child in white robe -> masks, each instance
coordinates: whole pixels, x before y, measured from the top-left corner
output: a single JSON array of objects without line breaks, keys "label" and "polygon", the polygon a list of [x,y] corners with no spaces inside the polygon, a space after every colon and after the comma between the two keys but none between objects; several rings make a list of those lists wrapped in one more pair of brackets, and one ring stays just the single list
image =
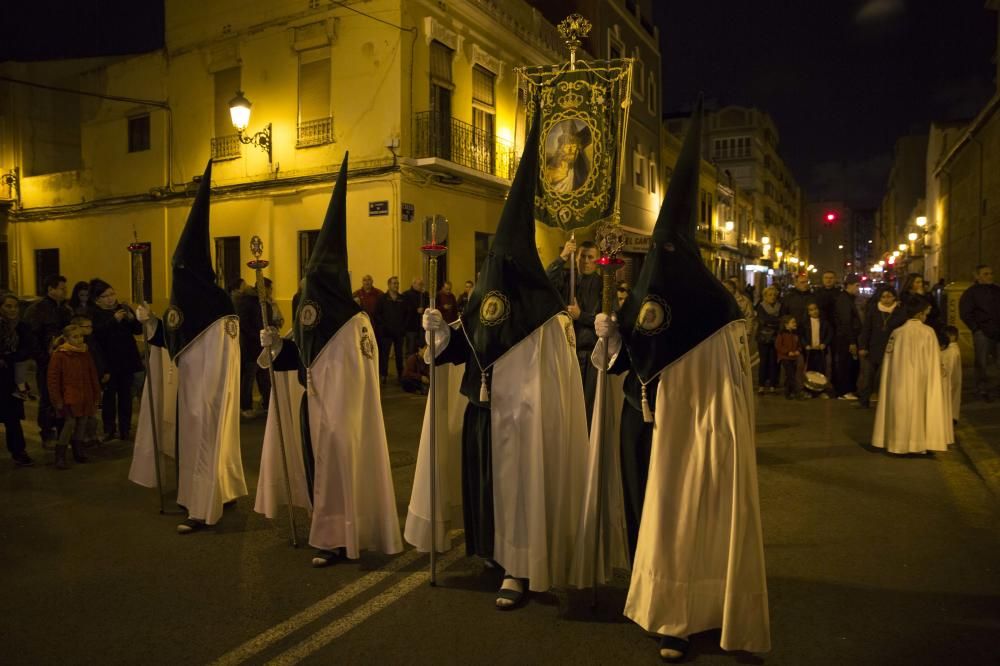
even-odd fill
[{"label": "child in white robe", "polygon": [[958,341],[958,329],[953,326],[946,326],[943,331],[947,337],[948,343],[942,346],[941,357],[943,366],[946,398],[950,399],[952,423],[957,425],[961,403],[962,369],[961,356]]}]

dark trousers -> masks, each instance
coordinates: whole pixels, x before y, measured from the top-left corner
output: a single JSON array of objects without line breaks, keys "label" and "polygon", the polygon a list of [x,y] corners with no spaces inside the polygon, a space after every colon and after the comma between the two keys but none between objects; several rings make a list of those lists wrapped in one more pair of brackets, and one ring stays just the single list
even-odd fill
[{"label": "dark trousers", "polygon": [[759,362],[759,387],[777,387],[779,384],[779,368],[777,358],[777,353],[773,343],[762,343],[758,342]]},{"label": "dark trousers", "polygon": [[794,359],[781,360],[780,364],[785,377],[785,392],[787,396],[794,396],[798,391],[798,361]]},{"label": "dark trousers", "polygon": [[37,422],[40,430],[40,438],[44,441],[57,439],[61,428],[62,420],[57,414],[52,405],[47,383],[48,358],[36,362],[36,379],[39,395]]},{"label": "dark trousers", "polygon": [[270,379],[267,370],[259,367],[255,359],[241,361],[240,386],[240,408],[245,411],[253,409],[253,386],[255,379],[262,398],[262,408],[266,409],[269,403],[270,391]]},{"label": "dark trousers", "polygon": [[405,357],[418,352],[424,341],[424,330],[419,330],[417,331],[407,331],[405,334],[405,347],[404,351]]},{"label": "dark trousers", "polygon": [[404,355],[403,346],[404,338],[403,334],[388,334],[384,333],[379,339],[379,368],[380,376],[384,378],[388,376],[388,371],[389,355],[390,349],[394,349],[397,378],[401,378],[402,374]]},{"label": "dark trousers", "polygon": [[469,402],[463,418],[462,464],[463,468],[462,479],[463,513],[467,555],[493,559],[495,539],[491,443],[491,431],[490,410]]},{"label": "dark trousers", "polygon": [[869,407],[871,395],[878,389],[880,382],[880,374],[881,362],[877,363],[873,362],[869,359],[865,359],[861,365],[861,379],[858,394],[860,404],[865,407]]},{"label": "dark trousers", "polygon": [[105,434],[116,432],[116,415],[117,417],[117,431],[119,435],[123,436],[129,433],[131,428],[133,373],[118,374],[112,373],[108,382],[104,385],[102,399],[102,415],[103,427]]},{"label": "dark trousers", "polygon": [[10,414],[5,417],[2,422],[5,430],[4,435],[8,451],[14,456],[18,456],[25,452],[26,445],[21,423],[21,419],[15,414]]},{"label": "dark trousers", "polygon": [[989,373],[990,366],[1000,367],[1000,356],[998,352],[1000,345],[997,340],[993,340],[980,329],[973,333],[974,357],[975,370],[974,377],[976,391],[981,394],[988,392],[990,388]]},{"label": "dark trousers", "polygon": [[832,383],[836,397],[855,392],[858,378],[857,361],[850,352],[850,343],[847,339],[835,338],[831,346],[832,354]]},{"label": "dark trousers", "polygon": [[593,350],[578,350],[577,354],[580,367],[583,385],[588,428],[591,422],[596,394],[596,388],[598,371],[591,362],[591,357]]},{"label": "dark trousers", "polygon": [[402,378],[401,383],[403,390],[410,393],[427,394],[428,392],[428,387],[421,380],[414,379]]},{"label": "dark trousers", "polygon": [[634,558],[637,542],[648,475],[652,443],[653,423],[644,423],[642,413],[627,403],[623,405],[620,432],[620,445],[621,469],[626,526],[630,557]]}]

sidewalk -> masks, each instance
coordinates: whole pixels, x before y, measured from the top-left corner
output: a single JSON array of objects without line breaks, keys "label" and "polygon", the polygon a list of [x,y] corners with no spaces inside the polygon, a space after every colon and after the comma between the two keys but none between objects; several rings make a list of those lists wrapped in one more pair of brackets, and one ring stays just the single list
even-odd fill
[{"label": "sidewalk", "polygon": [[998,499],[1000,499],[1000,399],[995,398],[992,402],[986,402],[976,397],[971,382],[973,371],[971,367],[963,368],[963,391],[959,422],[955,432],[958,447],[969,459],[978,474]]}]

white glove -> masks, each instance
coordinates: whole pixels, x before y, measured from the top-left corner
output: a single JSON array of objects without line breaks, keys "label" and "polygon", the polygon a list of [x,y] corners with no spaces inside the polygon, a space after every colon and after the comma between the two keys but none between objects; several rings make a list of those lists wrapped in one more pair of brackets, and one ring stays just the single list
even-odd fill
[{"label": "white glove", "polygon": [[451,329],[443,319],[439,310],[427,308],[422,315],[422,325],[425,331],[425,340],[429,346],[433,337],[435,348],[435,355],[439,355],[447,346],[450,340]]},{"label": "white glove", "polygon": [[152,318],[152,314],[149,308],[145,304],[141,304],[136,308],[135,313],[136,319],[140,322],[144,324]]},{"label": "white glove", "polygon": [[591,357],[591,361],[595,368],[602,369],[605,344],[607,349],[606,365],[604,369],[610,368],[620,351],[622,342],[617,323],[610,315],[600,313],[595,316],[594,328],[596,334],[599,338]]}]

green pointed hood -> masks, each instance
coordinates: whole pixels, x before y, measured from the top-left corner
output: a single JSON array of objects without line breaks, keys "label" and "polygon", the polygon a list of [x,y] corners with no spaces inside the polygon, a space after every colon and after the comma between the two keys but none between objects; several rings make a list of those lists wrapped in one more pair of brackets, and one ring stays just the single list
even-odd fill
[{"label": "green pointed hood", "polygon": [[164,341],[171,358],[175,358],[208,327],[221,318],[236,314],[231,298],[217,283],[211,257],[209,223],[212,164],[209,160],[200,182],[194,202],[172,258],[172,277],[170,306],[164,315]]},{"label": "green pointed hood", "polygon": [[535,242],[535,186],[538,178],[540,121],[536,110],[526,144],[496,231],[487,255],[480,268],[479,277],[462,319],[462,324],[480,366],[485,369],[551,318],[564,309],[560,296],[549,281],[539,258]]},{"label": "green pointed hood", "polygon": [[729,323],[743,317],[734,298],[704,264],[696,238],[701,154],[702,102],[699,98],[652,235],[652,242],[636,284],[619,315],[620,327],[631,358],[633,368],[642,382],[648,382],[662,370]]},{"label": "green pointed hood", "polygon": [[293,332],[303,365],[307,367],[311,366],[326,344],[337,332],[343,324],[362,310],[353,299],[348,269],[346,196],[348,163],[348,154],[345,153],[323,224],[312,254],[305,268],[304,281],[294,322]]}]

